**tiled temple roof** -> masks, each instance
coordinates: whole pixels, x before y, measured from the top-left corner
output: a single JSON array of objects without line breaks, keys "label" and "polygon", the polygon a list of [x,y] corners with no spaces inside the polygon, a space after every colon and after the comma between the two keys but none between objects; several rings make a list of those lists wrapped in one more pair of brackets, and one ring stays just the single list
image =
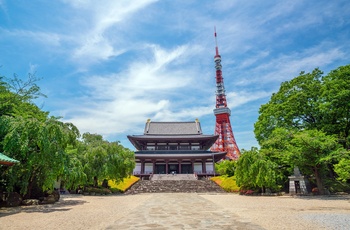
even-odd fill
[{"label": "tiled temple roof", "polygon": [[199,121],[189,122],[155,122],[147,121],[145,126],[144,135],[201,135],[202,133],[201,127]]},{"label": "tiled temple roof", "polygon": [[205,149],[210,148],[214,143],[218,137],[218,135],[203,135],[201,128],[200,123],[197,119],[193,122],[152,122],[148,119],[145,126],[144,135],[128,135],[127,137],[137,150],[141,150],[143,146],[150,142],[154,143],[156,142],[165,143],[170,142],[174,143],[178,142],[187,143],[199,143]]}]

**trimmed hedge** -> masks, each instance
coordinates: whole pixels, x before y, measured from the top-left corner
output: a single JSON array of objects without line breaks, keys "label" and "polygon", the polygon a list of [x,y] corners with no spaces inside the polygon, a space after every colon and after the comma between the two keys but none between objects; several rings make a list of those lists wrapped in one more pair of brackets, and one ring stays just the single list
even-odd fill
[{"label": "trimmed hedge", "polygon": [[131,176],[127,178],[124,178],[122,182],[116,183],[116,182],[112,180],[108,180],[108,186],[109,184],[110,189],[113,193],[120,192],[124,192],[128,189],[135,183],[140,180],[140,178],[133,176]]},{"label": "trimmed hedge", "polygon": [[238,193],[240,191],[240,187],[236,184],[235,176],[229,177],[224,175],[222,176],[212,177],[211,180],[213,181],[226,191],[229,192],[233,192]]}]

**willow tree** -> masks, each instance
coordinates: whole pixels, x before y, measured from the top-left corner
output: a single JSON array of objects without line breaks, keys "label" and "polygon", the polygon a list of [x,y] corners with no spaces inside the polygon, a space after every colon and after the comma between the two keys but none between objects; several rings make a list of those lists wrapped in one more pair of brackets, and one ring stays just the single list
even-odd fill
[{"label": "willow tree", "polygon": [[99,181],[106,179],[110,179],[118,181],[130,175],[135,165],[134,153],[128,149],[124,147],[118,142],[111,142],[104,140],[101,135],[97,134],[84,133],[82,137],[82,142],[80,142],[77,149],[76,156],[82,163],[82,167],[87,179],[87,183],[97,186]]},{"label": "willow tree", "polygon": [[53,117],[49,118],[44,121],[41,121],[35,118],[29,118],[2,116],[0,120],[1,124],[6,128],[3,143],[3,151],[9,156],[21,162],[10,168],[6,176],[6,188],[10,191],[17,187],[20,188],[20,193],[26,197],[31,197],[31,191],[35,183],[44,190],[53,189],[53,183],[64,171],[68,161],[68,156],[65,151],[66,147],[70,144],[74,144],[79,136],[79,132],[73,124],[69,123],[64,123]]},{"label": "willow tree", "polygon": [[277,169],[277,165],[271,161],[266,157],[256,148],[252,148],[251,150],[247,151],[243,151],[238,161],[237,161],[235,173],[237,185],[245,189],[251,189],[255,190],[259,188],[264,192],[266,188],[277,189],[279,188],[277,181],[280,177]]},{"label": "willow tree", "polygon": [[53,183],[64,171],[69,161],[68,155],[66,154],[65,150],[68,145],[74,145],[79,135],[79,131],[73,124],[61,122],[58,118],[52,117],[48,117],[48,112],[44,112],[37,106],[32,101],[40,96],[44,96],[36,84],[38,80],[35,75],[29,74],[26,81],[21,80],[16,74],[11,80],[0,76],[0,151],[21,162],[9,168],[1,166],[1,179],[2,187],[9,191],[16,190],[26,197],[30,197],[34,184],[45,190],[53,188]]}]

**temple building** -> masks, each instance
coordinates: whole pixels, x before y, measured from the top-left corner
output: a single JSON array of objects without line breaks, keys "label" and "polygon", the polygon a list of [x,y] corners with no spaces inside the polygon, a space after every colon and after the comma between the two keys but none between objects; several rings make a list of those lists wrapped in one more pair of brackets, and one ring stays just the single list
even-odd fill
[{"label": "temple building", "polygon": [[134,172],[134,176],[147,177],[153,174],[196,174],[198,177],[215,175],[214,163],[224,158],[227,152],[213,152],[209,150],[218,137],[218,135],[203,135],[200,123],[197,119],[193,122],[154,122],[148,119],[146,123],[143,135],[131,135],[127,136],[130,141],[137,150],[135,153],[136,165]]}]

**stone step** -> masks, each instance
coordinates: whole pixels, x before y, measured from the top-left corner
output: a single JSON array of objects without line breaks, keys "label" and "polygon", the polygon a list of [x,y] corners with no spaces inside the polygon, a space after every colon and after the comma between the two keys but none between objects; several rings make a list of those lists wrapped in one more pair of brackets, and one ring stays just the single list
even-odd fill
[{"label": "stone step", "polygon": [[196,176],[193,174],[153,174],[151,178],[152,181],[159,180],[197,180]]},{"label": "stone step", "polygon": [[223,189],[212,181],[208,180],[144,180],[136,183],[128,190],[124,193],[127,194],[152,193],[226,193]]}]

